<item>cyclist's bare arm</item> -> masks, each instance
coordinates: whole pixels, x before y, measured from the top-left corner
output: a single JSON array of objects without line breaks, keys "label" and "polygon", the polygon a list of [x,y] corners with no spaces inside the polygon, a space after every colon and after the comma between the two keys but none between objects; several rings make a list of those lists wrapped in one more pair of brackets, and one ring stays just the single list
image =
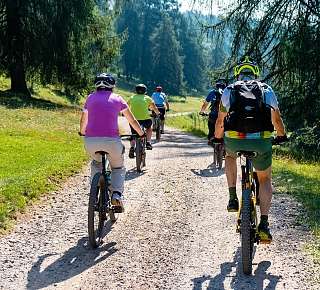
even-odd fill
[{"label": "cyclist's bare arm", "polygon": [[149,108],[153,111],[158,115],[160,115],[160,113],[154,102],[152,102],[149,106]]},{"label": "cyclist's bare arm", "polygon": [[215,138],[216,138],[220,139],[224,137],[224,118],[226,117],[227,113],[228,112],[223,112],[219,111],[217,120],[215,126]]},{"label": "cyclist's bare arm", "polygon": [[88,112],[86,111],[82,111],[80,119],[80,130],[79,132],[83,135],[85,135],[85,133],[88,121]]},{"label": "cyclist's bare arm", "polygon": [[128,108],[124,110],[123,109],[122,114],[125,116],[129,123],[140,136],[142,136],[144,133],[141,128],[140,125],[136,119],[133,115],[130,109]]},{"label": "cyclist's bare arm", "polygon": [[272,123],[275,128],[276,132],[277,132],[277,136],[284,136],[286,134],[285,129],[281,116],[279,109],[274,109],[276,110],[271,110]]},{"label": "cyclist's bare arm", "polygon": [[166,110],[169,110],[169,103],[166,99],[165,104],[166,102]]},{"label": "cyclist's bare arm", "polygon": [[200,112],[205,112],[205,111],[209,104],[210,103],[204,100],[203,104],[200,110]]}]

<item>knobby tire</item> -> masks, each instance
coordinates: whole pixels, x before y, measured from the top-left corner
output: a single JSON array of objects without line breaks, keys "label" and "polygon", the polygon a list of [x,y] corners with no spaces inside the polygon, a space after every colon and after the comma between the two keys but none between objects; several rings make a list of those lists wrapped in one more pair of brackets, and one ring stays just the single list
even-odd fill
[{"label": "knobby tire", "polygon": [[[102,212],[102,202],[101,195],[105,189],[105,182],[103,178],[101,173],[96,173],[92,180],[91,184],[89,200],[88,211],[88,233],[90,246],[93,248],[97,248],[101,242],[101,238],[105,220],[106,220],[105,212]],[[96,230],[95,226],[95,220],[98,219],[98,226]],[[97,208],[98,210],[98,216],[95,215]]]},{"label": "knobby tire", "polygon": [[254,237],[253,236],[251,216],[251,210],[250,189],[246,189],[248,190],[243,191],[242,197],[241,220],[240,230],[241,236],[241,246],[242,264],[243,272],[247,275],[251,275],[252,271],[253,249],[253,241]]}]

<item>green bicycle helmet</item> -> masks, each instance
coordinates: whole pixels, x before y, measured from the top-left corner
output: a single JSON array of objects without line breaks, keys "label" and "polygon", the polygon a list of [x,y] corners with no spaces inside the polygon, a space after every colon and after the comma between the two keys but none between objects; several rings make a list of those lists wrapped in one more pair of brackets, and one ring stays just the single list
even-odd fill
[{"label": "green bicycle helmet", "polygon": [[237,78],[241,73],[248,74],[252,74],[256,77],[258,77],[260,74],[260,70],[256,63],[252,60],[251,60],[249,56],[246,56],[242,59],[241,59],[238,65],[234,67],[234,76]]}]

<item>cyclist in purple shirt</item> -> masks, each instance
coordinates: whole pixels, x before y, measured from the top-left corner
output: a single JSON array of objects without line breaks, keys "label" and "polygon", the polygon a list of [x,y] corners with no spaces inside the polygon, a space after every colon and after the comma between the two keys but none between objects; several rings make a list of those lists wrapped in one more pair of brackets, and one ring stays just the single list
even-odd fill
[{"label": "cyclist in purple shirt", "polygon": [[91,166],[91,178],[102,169],[101,156],[94,153],[98,151],[104,151],[108,152],[108,158],[112,171],[111,175],[112,205],[119,207],[123,210],[123,193],[125,176],[124,157],[124,146],[121,141],[119,134],[118,121],[118,114],[121,112],[126,118],[130,124],[141,137],[144,134],[139,124],[131,112],[126,103],[121,96],[113,93],[113,89],[115,86],[115,80],[111,74],[102,73],[96,76],[94,83],[97,90],[88,96],[82,111],[80,122],[80,134],[85,136],[85,149],[92,159]]}]

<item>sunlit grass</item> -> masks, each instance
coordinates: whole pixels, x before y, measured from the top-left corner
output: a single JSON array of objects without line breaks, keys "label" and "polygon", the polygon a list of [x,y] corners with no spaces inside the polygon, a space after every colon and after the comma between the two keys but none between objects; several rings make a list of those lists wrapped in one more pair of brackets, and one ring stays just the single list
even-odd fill
[{"label": "sunlit grass", "polygon": [[0,228],[5,229],[10,225],[10,218],[14,217],[16,212],[23,210],[29,201],[48,191],[52,190],[58,186],[61,181],[80,169],[87,158],[83,149],[82,139],[77,135],[79,118],[79,111],[74,108],[67,107],[63,109],[55,110],[31,107],[27,107],[10,109],[2,105],[0,105],[0,194]]}]

